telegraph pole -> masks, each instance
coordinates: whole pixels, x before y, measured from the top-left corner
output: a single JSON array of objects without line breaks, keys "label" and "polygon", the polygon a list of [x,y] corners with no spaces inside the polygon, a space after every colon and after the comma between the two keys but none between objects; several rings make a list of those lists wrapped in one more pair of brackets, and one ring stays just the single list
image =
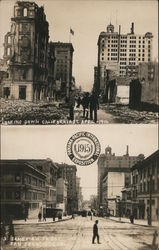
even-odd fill
[{"label": "telegraph pole", "polygon": [[150,174],[150,178],[149,191],[149,206],[148,221],[148,225],[150,225],[151,227],[152,223],[152,174]]}]

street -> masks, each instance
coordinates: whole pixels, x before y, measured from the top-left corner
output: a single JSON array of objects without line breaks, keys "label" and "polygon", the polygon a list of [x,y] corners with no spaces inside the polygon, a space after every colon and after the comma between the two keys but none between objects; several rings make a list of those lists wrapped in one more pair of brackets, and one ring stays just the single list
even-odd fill
[{"label": "street", "polygon": [[[101,250],[144,250],[153,249],[151,246],[152,244],[155,227],[146,227],[133,224],[119,222],[110,220],[111,219],[93,217],[92,222],[89,216],[87,217],[76,217],[75,219],[64,221],[57,223],[50,223],[38,224],[38,223],[30,225],[25,224],[23,225],[15,225],[15,233],[16,241],[12,242],[8,245],[3,245],[3,249],[27,249],[31,250],[36,249],[69,250],[94,250],[92,249]],[[101,244],[97,244],[95,239],[96,244],[92,245],[92,233],[93,225],[96,219],[99,219],[98,227],[100,239]]]}]

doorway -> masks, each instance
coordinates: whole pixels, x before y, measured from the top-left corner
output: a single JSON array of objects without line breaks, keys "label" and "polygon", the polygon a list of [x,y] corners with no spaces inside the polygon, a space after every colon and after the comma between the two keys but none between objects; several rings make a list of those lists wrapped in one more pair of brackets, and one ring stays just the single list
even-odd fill
[{"label": "doorway", "polygon": [[19,86],[19,99],[24,100],[26,99],[26,86]]}]

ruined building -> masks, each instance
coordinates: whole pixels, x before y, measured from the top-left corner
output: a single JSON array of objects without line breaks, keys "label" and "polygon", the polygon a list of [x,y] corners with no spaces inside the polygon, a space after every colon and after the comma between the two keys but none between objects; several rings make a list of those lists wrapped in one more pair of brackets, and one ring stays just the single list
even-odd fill
[{"label": "ruined building", "polygon": [[11,99],[21,99],[29,101],[34,101],[43,99],[47,96],[48,74],[47,68],[48,60],[47,58],[48,54],[48,41],[49,37],[48,22],[46,21],[46,17],[43,7],[38,7],[37,3],[26,1],[17,1],[14,7],[14,13],[11,19],[11,30],[5,35],[4,44],[4,55],[3,57],[8,67],[8,77],[2,83],[2,96]]}]

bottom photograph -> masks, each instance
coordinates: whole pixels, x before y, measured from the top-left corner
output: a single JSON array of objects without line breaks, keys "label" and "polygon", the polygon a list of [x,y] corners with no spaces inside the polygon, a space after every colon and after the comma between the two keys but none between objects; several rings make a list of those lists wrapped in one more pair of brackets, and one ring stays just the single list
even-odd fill
[{"label": "bottom photograph", "polygon": [[1,209],[0,218],[1,228],[0,232],[1,242],[1,249],[25,249],[80,250],[139,250],[158,249],[159,243],[159,163],[158,136],[158,125],[118,125],[111,125],[53,126],[1,126],[0,190],[0,201]]}]

